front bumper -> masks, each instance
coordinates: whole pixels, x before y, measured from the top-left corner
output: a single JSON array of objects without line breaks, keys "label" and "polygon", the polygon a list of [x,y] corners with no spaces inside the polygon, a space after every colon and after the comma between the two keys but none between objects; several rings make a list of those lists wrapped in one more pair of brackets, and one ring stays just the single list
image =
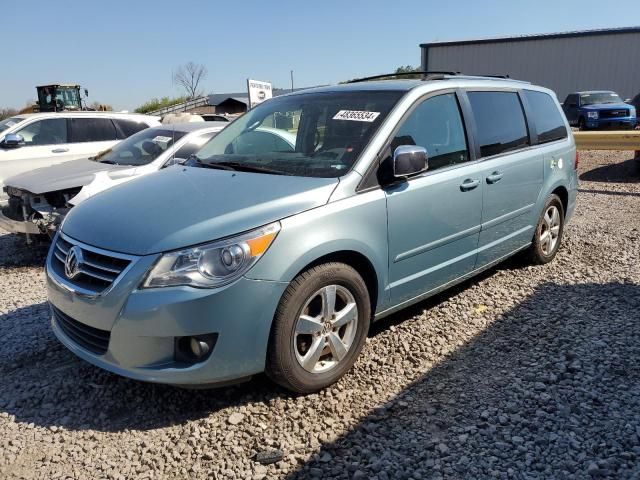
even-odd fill
[{"label": "front bumper", "polygon": [[2,209],[0,209],[0,228],[7,231],[11,233],[26,234],[36,234],[36,235],[41,233],[37,226],[34,223],[26,221],[19,221],[9,218],[2,213]]},{"label": "front bumper", "polygon": [[632,129],[636,127],[637,123],[637,119],[634,117],[622,117],[620,118],[592,119],[586,119],[586,124],[587,128],[592,129]]},{"label": "front bumper", "polygon": [[[253,280],[242,278],[230,285],[216,289],[199,289],[188,287],[178,287],[138,290],[137,286],[157,256],[141,257],[116,285],[102,296],[88,297],[73,293],[56,281],[50,268],[51,252],[47,261],[47,282],[49,301],[53,307],[79,323],[108,332],[108,346],[105,354],[97,354],[84,347],[70,336],[52,312],[52,329],[59,340],[80,358],[111,372],[138,380],[179,385],[208,385],[228,382],[254,375],[264,370],[271,323],[278,303],[288,283]],[[185,364],[174,359],[175,338],[216,333],[217,341],[210,356],[202,362]]]}]

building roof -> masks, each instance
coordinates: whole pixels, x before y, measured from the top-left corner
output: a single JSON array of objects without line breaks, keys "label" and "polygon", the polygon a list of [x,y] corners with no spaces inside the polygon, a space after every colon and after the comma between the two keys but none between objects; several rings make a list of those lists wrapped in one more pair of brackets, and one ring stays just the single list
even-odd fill
[{"label": "building roof", "polygon": [[540,34],[500,37],[461,40],[453,41],[439,41],[420,44],[420,47],[425,48],[439,46],[448,46],[474,44],[493,43],[501,43],[549,39],[578,37],[589,36],[595,36],[617,34],[640,33],[640,26],[613,28],[563,32]]},{"label": "building roof", "polygon": [[246,92],[242,92],[238,93],[230,93],[214,94],[208,95],[208,104],[213,106],[217,105],[221,103],[229,98],[240,97],[246,97]]},{"label": "building roof", "polygon": [[[239,102],[244,103],[248,105],[248,101],[247,90],[242,92],[214,94],[208,95],[208,105],[215,106],[229,99],[232,99]],[[277,88],[273,89],[273,97],[311,88],[315,87],[302,87],[304,88],[284,89],[279,89]]]}]

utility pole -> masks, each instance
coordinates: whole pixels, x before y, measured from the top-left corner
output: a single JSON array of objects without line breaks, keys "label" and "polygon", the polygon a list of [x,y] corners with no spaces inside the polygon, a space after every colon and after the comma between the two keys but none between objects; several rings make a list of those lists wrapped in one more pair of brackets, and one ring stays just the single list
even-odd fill
[{"label": "utility pole", "polygon": [[290,70],[291,82],[291,92],[293,92],[294,88],[294,87],[293,70]]}]

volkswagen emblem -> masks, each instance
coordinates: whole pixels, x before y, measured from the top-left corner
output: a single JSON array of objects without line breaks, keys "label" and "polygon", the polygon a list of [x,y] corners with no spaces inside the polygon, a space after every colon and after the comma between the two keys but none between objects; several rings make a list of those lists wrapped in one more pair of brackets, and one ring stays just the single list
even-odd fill
[{"label": "volkswagen emblem", "polygon": [[83,262],[83,258],[82,251],[78,246],[74,246],[69,249],[65,262],[65,275],[68,279],[72,279],[77,276],[80,272],[80,268]]}]

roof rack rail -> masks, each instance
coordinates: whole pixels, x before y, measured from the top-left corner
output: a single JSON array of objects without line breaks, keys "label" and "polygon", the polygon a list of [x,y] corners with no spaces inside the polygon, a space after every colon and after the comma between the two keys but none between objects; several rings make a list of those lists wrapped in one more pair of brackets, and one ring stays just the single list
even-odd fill
[{"label": "roof rack rail", "polygon": [[393,79],[396,77],[422,75],[422,80],[440,80],[452,77],[462,78],[491,79],[503,79],[525,83],[531,83],[527,81],[510,79],[512,78],[508,75],[472,75],[454,71],[416,71],[412,72],[391,73],[359,78],[348,81],[344,83],[357,83],[380,79]]},{"label": "roof rack rail", "polygon": [[530,81],[514,79],[507,75],[490,75],[482,74],[478,75],[470,74],[459,75],[463,78],[480,79],[501,79],[508,80],[512,82],[516,82],[530,84]]},{"label": "roof rack rail", "polygon": [[359,78],[347,81],[346,83],[356,83],[368,81],[390,77],[391,80],[393,76],[394,77],[419,75],[423,75],[423,79],[431,75],[443,75],[441,76],[449,75],[453,76],[460,75],[460,72],[448,71],[412,71],[414,72],[409,72],[391,73],[371,76],[367,77]]}]

